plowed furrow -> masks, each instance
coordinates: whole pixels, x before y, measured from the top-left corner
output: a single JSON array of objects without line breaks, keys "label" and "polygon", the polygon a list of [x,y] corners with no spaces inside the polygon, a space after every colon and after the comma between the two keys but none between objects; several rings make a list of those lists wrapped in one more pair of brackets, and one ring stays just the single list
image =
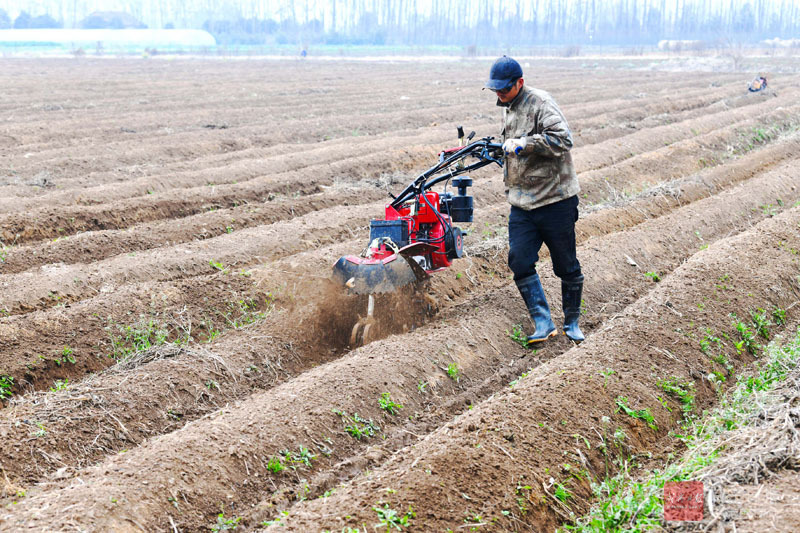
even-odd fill
[{"label": "plowed furrow", "polygon": [[[741,130],[751,124],[756,125],[794,116],[795,107],[794,103],[795,95],[791,94],[784,98],[762,101],[760,103],[731,111],[721,110],[673,124],[667,124],[652,128],[641,130],[631,134],[585,147],[576,151],[573,157],[580,172],[588,172],[594,170],[609,171],[608,167],[620,163],[620,159],[632,159],[637,155],[645,155],[669,148],[680,143],[694,140],[702,143],[704,137],[710,134],[730,135],[729,128],[738,126]],[[732,145],[738,140],[730,139]],[[698,160],[705,154],[698,154]]]},{"label": "plowed furrow", "polygon": [[[413,344],[417,349],[399,354],[392,351],[392,340],[381,341],[323,367],[307,372],[264,396],[255,396],[240,408],[207,423],[216,426],[215,434],[225,434],[224,426],[236,427],[235,435],[239,442],[236,455],[251,461],[249,469],[262,472],[259,462],[282,443],[315,442],[316,434],[303,434],[302,427],[336,427],[336,418],[323,406],[305,408],[283,401],[284,394],[302,394],[306,387],[315,387],[318,398],[324,398],[333,407],[374,414],[368,399],[381,383],[348,382],[324,377],[352,375],[347,369],[367,367],[375,363],[404,369],[390,389],[411,391],[405,384],[427,381],[440,397],[463,393],[474,401],[498,389],[508,376],[502,372],[485,384],[470,377],[485,375],[486,369],[495,367],[503,357],[495,348],[509,349],[509,340],[501,334],[504,328],[518,319],[523,310],[502,304],[517,299],[512,286],[494,291],[493,299],[500,309],[488,314],[474,304],[487,299],[479,292],[444,317],[441,326],[424,330],[414,336]],[[670,216],[648,222],[633,231],[597,239],[580,249],[585,271],[595,276],[587,289],[587,302],[615,302],[618,310],[647,290],[649,280],[641,274],[633,278],[625,254],[635,257],[643,270],[653,268],[665,273],[676,267],[696,250],[695,228],[702,227],[715,237],[748,227],[754,220],[749,207],[764,199],[755,197],[745,199],[738,189],[687,207]],[[194,442],[193,432],[204,433],[207,429],[193,426],[157,441],[150,442],[127,457],[151,454],[163,458],[161,446],[169,447],[164,440],[178,439],[188,443]],[[791,189],[791,178],[776,174],[747,184],[766,195],[787,194]],[[400,398],[408,403],[409,412],[430,409],[443,400],[404,392]],[[255,426],[236,425],[237,412],[264,412],[282,428],[271,430],[268,422],[259,421]],[[447,414],[433,407],[434,418],[423,417],[418,427],[410,426],[407,431],[418,434],[425,427],[435,427],[441,420],[464,407],[454,402]],[[357,444],[349,436],[337,434],[330,444],[339,460],[355,453]],[[456,360],[468,382],[460,392],[441,370],[447,361]],[[293,499],[294,481],[283,478],[290,485],[276,493],[275,504]],[[185,482],[178,481],[174,489],[189,502],[198,501]],[[398,446],[406,441],[399,429],[390,429],[388,445]],[[213,461],[223,461],[227,471],[240,461],[223,454],[219,458],[215,451]],[[126,499],[134,496],[124,487],[135,486],[136,480],[116,488]],[[246,486],[238,486],[237,494],[251,494],[249,487],[258,482],[251,477]],[[112,527],[122,514],[94,524]],[[590,317],[590,324],[613,310],[613,306]],[[136,503],[146,498],[148,505],[162,506],[146,496],[135,496]],[[213,449],[222,451],[227,447],[224,441],[214,443]],[[87,485],[94,487],[106,483],[93,477]],[[671,235],[653,239],[666,228],[671,228]],[[113,475],[113,467],[106,465],[97,470]],[[435,349],[444,338],[446,348],[443,353]],[[294,420],[290,429],[283,424],[287,416]],[[165,469],[173,464],[173,458],[163,459]],[[338,475],[346,475],[347,466],[339,466]],[[195,476],[191,484],[208,486]],[[251,441],[250,426],[260,436]],[[328,468],[326,459],[321,459],[318,468]],[[344,398],[360,398],[358,406]],[[219,475],[219,470],[212,466],[209,475]],[[123,468],[136,470],[134,461]],[[730,212],[742,210],[743,215],[731,216]],[[548,272],[546,285],[551,286],[552,278]],[[373,363],[376,354],[387,354]],[[255,407],[266,401],[270,407]],[[190,523],[188,527],[198,527],[201,523]],[[597,246],[604,252],[591,252]],[[167,512],[168,504],[158,513]],[[165,476],[175,476],[171,470]]]},{"label": "plowed furrow", "polygon": [[702,119],[708,115],[740,107],[754,107],[767,98],[762,96],[742,95],[740,87],[736,84],[713,93],[702,91],[694,99],[685,94],[673,99],[666,97],[644,100],[641,104],[622,110],[612,105],[608,106],[612,111],[596,116],[582,124],[578,124],[574,133],[576,146],[598,143],[607,140],[621,137],[637,130],[645,130],[669,124],[684,122],[691,119]]},{"label": "plowed furrow", "polygon": [[[88,156],[92,157],[94,169],[102,168],[100,161],[104,158],[109,160],[108,167],[114,169],[106,178],[116,182],[120,176],[119,172],[126,170],[119,165],[132,165],[129,175],[136,177],[142,171],[136,163],[147,161],[145,168],[152,167],[146,173],[158,172],[158,168],[169,166],[169,159],[189,160],[198,158],[201,154],[217,152],[223,153],[233,151],[236,155],[251,146],[272,146],[279,142],[294,141],[299,137],[282,126],[278,128],[268,127],[254,131],[250,134],[245,130],[238,129],[230,132],[225,132],[224,137],[210,140],[203,144],[198,144],[197,139],[198,133],[193,132],[165,133],[160,136],[170,140],[168,144],[158,140],[151,146],[147,146],[148,139],[142,139],[137,150],[119,150],[107,142],[97,154],[86,153],[84,157]],[[75,160],[72,156],[73,150],[69,149],[65,160],[53,160],[49,166],[58,169],[58,176],[52,176],[57,182],[60,188],[68,188],[85,185],[86,178],[69,179],[65,172],[69,173],[68,167],[74,163],[78,169],[82,168],[82,160]],[[448,123],[453,119],[471,114],[477,102],[473,102],[464,107],[449,105],[445,109],[440,106],[426,115],[425,120],[418,122],[416,126],[433,122]],[[50,146],[28,147],[26,156],[34,156],[31,160],[23,160],[15,166],[24,168],[24,164],[34,165],[35,173],[40,173],[42,166],[48,166],[48,160],[42,158]],[[408,112],[404,111],[400,114],[382,118],[379,123],[386,122],[393,125],[393,129],[402,124],[409,124]],[[591,116],[592,112],[583,105],[579,112],[574,113],[575,119],[573,126],[581,130],[581,123],[587,115]],[[301,138],[315,137],[320,139],[331,134],[322,132],[318,135],[308,133],[310,126],[297,125],[299,131],[307,132]],[[24,188],[17,187],[5,192],[20,191],[21,196],[27,196],[40,189],[30,187]],[[636,116],[642,113],[642,109],[648,100],[635,103]],[[167,155],[167,161],[157,155],[165,149],[172,153]],[[684,105],[691,105],[692,99],[691,95],[684,95]],[[278,138],[268,132],[276,131],[287,138]],[[666,105],[661,97],[653,100],[662,102],[658,105],[661,109]],[[444,109],[451,117],[436,116]],[[207,130],[201,130],[201,138],[210,136]],[[608,138],[608,132],[617,131],[613,128],[606,128],[604,136]],[[169,186],[176,186],[180,183],[170,179]],[[118,142],[126,145],[130,143],[130,138]],[[607,105],[603,107],[595,105],[600,110],[607,110]],[[152,183],[141,185],[145,188],[152,187]],[[231,154],[218,156],[230,159]],[[359,130],[362,136],[365,132],[355,128],[350,132]],[[703,96],[703,101],[709,98],[708,94]],[[615,105],[616,110],[625,106]],[[153,162],[158,162],[158,166],[154,167]],[[25,178],[14,178],[19,181]],[[624,129],[617,133],[625,133]],[[20,168],[17,172],[25,172]],[[567,111],[573,112],[568,106]],[[15,208],[12,204],[8,208]],[[17,204],[16,209],[21,208]],[[195,131],[197,126],[192,127]],[[402,116],[402,120],[397,119]]]},{"label": "plowed furrow", "polygon": [[698,171],[706,167],[723,164],[731,155],[748,151],[772,138],[792,133],[798,126],[798,106],[792,106],[771,111],[696,137],[676,142],[668,146],[633,157],[608,167],[587,172],[581,175],[581,182],[587,193],[583,198],[590,202],[611,201],[625,196],[629,196],[654,185]]},{"label": "plowed furrow", "polygon": [[[784,108],[710,132],[689,141],[680,141],[665,148],[628,158],[635,139],[631,139],[604,152],[594,147],[586,149],[582,158],[584,166],[593,166],[588,161],[598,158],[614,161],[614,152],[625,161],[608,168],[580,174],[584,190],[582,197],[592,201],[605,199],[616,193],[614,187],[625,186],[628,191],[657,183],[659,179],[678,177],[698,170],[697,149],[703,147],[708,161],[717,163],[727,157],[730,146],[745,150],[752,141],[751,131],[763,127],[767,133],[761,142],[765,142],[784,131],[794,127],[797,115],[795,108]],[[79,271],[78,266],[58,269],[49,273],[27,273],[8,278],[14,287],[0,298],[0,304],[9,313],[14,314],[64,301],[73,302],[85,297],[88,291],[97,290],[99,286],[120,284],[119,279],[135,280],[153,276],[160,280],[196,275],[204,271],[210,261],[230,261],[231,254],[223,249],[216,252],[217,258],[197,256],[185,260],[169,258],[156,270],[154,263],[163,261],[158,253],[146,254],[135,265],[125,266],[126,260],[121,258],[106,261],[94,267],[94,272]],[[234,234],[225,239],[217,238],[202,244],[186,245],[178,251],[183,258],[194,250],[215,249],[215,243],[221,239],[227,244],[236,243],[240,235]],[[240,251],[242,256],[259,254],[256,243],[252,241]],[[666,129],[678,137],[685,126],[677,125]],[[55,278],[73,280],[67,287]],[[39,227],[46,231],[52,231],[52,225]],[[719,118],[710,121],[712,125],[718,125]],[[645,139],[643,144],[652,144],[651,139]],[[645,169],[652,169],[649,175]]]},{"label": "plowed furrow", "polygon": [[[469,254],[419,288],[378,298],[371,342],[357,349],[349,345],[350,328],[366,310],[366,298],[347,295],[327,280],[333,261],[366,245],[369,220],[381,214],[386,194],[434,161],[440,148],[455,145],[454,125],[496,136],[500,112],[483,86],[489,63],[478,59],[447,63],[265,60],[119,61],[84,58],[73,61],[0,61],[11,72],[0,108],[0,436],[0,531],[197,531],[211,528],[221,510],[244,530],[280,516],[283,530],[304,531],[376,525],[375,507],[417,510],[410,529],[441,530],[472,527],[475,516],[504,531],[554,527],[590,504],[589,482],[613,470],[611,459],[649,451],[658,459],[673,443],[668,431],[681,409],[665,409],[656,382],[673,374],[696,384],[698,410],[716,401],[709,373],[730,378],[750,357],[733,349],[732,311],[744,320],[755,307],[792,309],[797,292],[798,209],[796,80],[779,61],[760,57],[761,63],[781,65],[767,92],[748,95],[740,73],[666,73],[649,59],[598,60],[598,65],[537,57],[530,81],[554,95],[570,120],[577,146],[574,153],[582,186],[578,252],[586,277],[583,326],[589,340],[577,349],[561,335],[531,353],[508,336],[515,323],[530,331],[530,320],[506,269],[507,208],[500,171],[493,167],[474,174],[475,220],[464,243]],[[544,249],[539,270],[558,326],[561,322],[559,286]],[[633,409],[650,407],[658,429],[621,414],[615,403],[623,394]],[[713,360],[697,341],[716,334],[732,367]],[[375,437],[355,439],[345,426],[368,419],[380,426]],[[378,408],[382,392],[403,406],[397,416]],[[306,447],[316,456],[307,465],[290,459]],[[572,495],[561,505],[553,492],[559,483]],[[618,427],[627,436],[612,450],[610,436]]]},{"label": "plowed furrow", "polygon": [[[364,89],[356,90],[345,82],[324,87],[299,90],[294,96],[271,95],[267,98],[264,93],[275,91],[268,80],[243,80],[239,77],[237,87],[245,98],[222,100],[216,95],[200,95],[189,86],[162,84],[148,87],[148,92],[130,90],[121,98],[87,104],[80,101],[89,87],[84,86],[83,91],[64,96],[57,102],[30,101],[29,106],[32,129],[20,128],[20,135],[41,131],[40,125],[69,121],[78,136],[93,136],[118,129],[118,123],[150,121],[152,129],[164,128],[166,124],[174,126],[176,121],[164,121],[164,114],[180,109],[204,110],[218,108],[224,104],[226,114],[240,121],[252,119],[254,113],[266,117],[274,117],[282,121],[294,120],[306,114],[320,115],[331,111],[340,112],[344,100],[358,101],[365,114],[385,112],[384,101],[366,98],[370,93]],[[636,88],[626,87],[622,73],[599,75],[600,84],[588,97],[579,85],[580,77],[561,71],[549,89],[563,95],[565,103],[610,100],[622,94],[630,98],[638,98],[657,91],[674,93],[676,87],[681,87],[687,95],[685,80],[674,74],[661,74],[659,80],[638,78]],[[470,71],[466,77],[460,74],[456,80],[436,81],[424,96],[417,95],[400,101],[411,110],[432,101],[447,99],[451,102],[473,92],[483,84],[483,72]],[[387,73],[380,75],[371,67],[360,70],[366,87],[371,81],[381,82]],[[178,124],[195,124],[203,117],[202,112],[190,115],[178,114]],[[391,99],[399,99],[407,92],[389,87],[385,94]],[[122,107],[124,112],[110,117],[106,110],[110,107]],[[714,79],[723,83],[730,83],[731,75],[717,74]],[[404,78],[391,70],[392,81],[402,82]],[[294,105],[298,98],[304,98],[302,109]],[[190,100],[175,95],[176,91],[186,93]],[[113,78],[112,72],[103,72],[104,76]],[[88,118],[86,122],[76,121],[81,116]],[[185,121],[184,117],[196,119],[191,122]],[[26,105],[24,98],[17,105]],[[206,111],[210,118],[214,113]],[[226,83],[223,77],[219,82]]]},{"label": "plowed furrow", "polygon": [[[25,242],[26,238],[61,237],[80,231],[94,230],[107,226],[113,227],[126,226],[131,219],[135,221],[157,219],[170,214],[174,216],[183,216],[188,212],[196,211],[198,207],[197,199],[192,205],[187,198],[183,204],[176,203],[167,205],[168,199],[148,208],[141,204],[147,202],[142,200],[138,209],[121,206],[92,208],[88,211],[77,208],[61,210],[57,213],[40,213],[38,217],[45,217],[50,224],[36,224],[29,227],[30,221],[13,219],[12,227],[5,231],[5,242]],[[634,137],[626,137],[624,142],[614,142],[616,146],[610,147],[604,143],[579,151],[578,162],[579,168],[612,162],[662,142],[671,142],[649,136],[641,141]],[[711,120],[706,122],[707,126],[698,123],[694,127],[687,124],[664,127],[666,138],[679,139],[686,137],[689,133],[698,134],[698,129],[714,127],[719,124]],[[214,198],[217,202],[227,205],[254,200],[253,193],[264,195],[264,190],[251,191],[247,194],[239,194]],[[792,115],[790,111],[777,112],[771,116],[760,118],[758,124],[768,124]],[[706,153],[708,164],[721,158],[718,153]],[[28,233],[14,233],[14,227],[28,226]],[[627,165],[637,171],[642,167],[652,163],[646,160],[644,164]],[[680,162],[686,159],[672,157],[673,168]],[[690,161],[690,168],[695,166],[694,161]],[[742,125],[739,130],[744,131],[747,127]],[[604,182],[610,181],[603,175]],[[722,141],[716,140],[718,147]],[[205,209],[210,208],[205,202]],[[120,212],[128,214],[123,216]],[[28,218],[36,216],[32,214]]]},{"label": "plowed furrow", "polygon": [[[24,246],[10,247],[0,268],[0,274],[11,274],[50,264],[88,264],[122,254],[143,251],[195,240],[204,240],[244,229],[291,219],[315,211],[327,209],[340,205],[357,206],[364,203],[374,203],[388,198],[387,193],[376,187],[353,187],[348,191],[340,186],[340,192],[325,192],[306,195],[300,198],[279,198],[263,203],[216,210],[173,220],[139,224],[125,230],[109,230],[79,233],[62,239]],[[270,257],[285,252],[313,238],[313,232],[298,241],[296,235],[287,234],[283,243],[278,243],[267,252]],[[328,231],[321,231],[319,237],[324,240],[335,237]]]},{"label": "plowed furrow", "polygon": [[0,216],[0,238],[6,243],[20,243],[71,235],[79,232],[126,228],[138,223],[189,216],[212,209],[229,208],[248,203],[261,203],[277,195],[302,195],[320,192],[322,187],[331,186],[338,177],[347,176],[355,180],[368,178],[382,174],[388,174],[422,166],[422,162],[431,160],[431,153],[407,150],[392,150],[391,154],[366,155],[328,164],[320,164],[302,171],[292,171],[281,174],[260,177],[242,184],[224,187],[204,186],[149,195],[144,191],[141,197],[115,201],[100,206],[73,206],[54,208],[44,208]]},{"label": "plowed furrow", "polygon": [[[668,434],[680,416],[677,406],[671,413],[654,402],[661,391],[656,382],[672,374],[695,383],[699,410],[715,402],[714,389],[702,378],[713,366],[706,355],[683,335],[690,332],[731,330],[729,313],[741,314],[752,308],[775,304],[785,308],[795,300],[797,266],[787,247],[800,248],[798,233],[790,228],[800,222],[800,209],[796,208],[741,235],[724,240],[692,258],[673,275],[579,347],[536,368],[512,390],[506,390],[399,453],[367,477],[337,489],[330,497],[298,504],[274,531],[304,531],[311,527],[333,529],[375,521],[373,507],[387,504],[401,513],[413,506],[419,524],[431,529],[449,528],[472,516],[482,516],[506,530],[523,531],[533,527],[551,530],[570,518],[572,512],[582,514],[591,498],[589,479],[604,479],[614,458],[624,460],[628,453],[658,452],[658,440],[673,439]],[[615,404],[622,396],[635,408],[649,407],[654,415],[654,429],[618,411]],[[737,369],[753,358],[729,348],[725,351]],[[565,506],[555,499],[556,483],[561,483],[572,496]],[[610,446],[610,433],[618,429],[626,434],[624,445]],[[731,280],[723,295],[715,288],[721,272]],[[673,341],[667,346],[652,344],[654,331]],[[711,295],[702,310],[697,307],[699,294]],[[752,269],[766,260],[775,267],[767,271]],[[611,368],[616,374],[606,382],[602,375]],[[568,473],[574,468],[584,473],[577,479]],[[412,385],[406,382],[395,391],[409,390]],[[278,514],[265,508],[264,514],[274,519]]]},{"label": "plowed furrow", "polygon": [[[580,241],[605,234],[609,231],[630,228],[650,218],[661,216],[676,208],[716,192],[740,181],[748,179],[766,171],[765,161],[775,165],[797,153],[797,140],[789,140],[745,155],[739,161],[667,184],[660,188],[646,191],[642,197],[631,202],[623,201],[612,207],[600,205],[586,208],[577,229]],[[105,338],[104,323],[92,324],[92,309],[103,308],[108,316],[124,316],[127,304],[114,304],[112,299],[106,302],[101,298],[88,301],[85,306],[71,308],[65,311],[56,311],[56,318],[48,320],[34,316],[9,322],[10,330],[16,333],[7,335],[2,351],[8,357],[4,367],[19,383],[32,382],[36,388],[48,385],[47,378],[54,374],[55,368],[33,375],[21,365],[12,364],[15,359],[30,365],[33,354],[21,351],[23,346],[36,344],[35,339],[50,339],[49,347],[38,344],[48,359],[55,359],[61,347],[68,346],[75,350],[79,358],[91,353],[104,353],[92,339]],[[293,235],[293,239],[280,239],[265,247],[276,257],[303,250],[303,243],[323,242],[325,238],[339,240],[351,232],[342,228],[336,235],[324,230],[315,221],[299,223],[308,228],[306,237],[290,224],[282,228],[276,228],[276,235]],[[477,196],[477,228],[504,227],[507,208],[502,200],[496,204],[488,203],[485,194]],[[87,343],[75,344],[75,336],[54,335],[53,320],[62,325],[54,330],[75,332],[80,328]],[[365,228],[370,217],[378,214],[378,206],[374,206],[352,221]],[[83,369],[76,372],[59,371],[61,377],[79,377]],[[482,233],[479,229],[468,239],[473,247]],[[764,204],[777,205],[778,197]],[[143,292],[139,300],[146,301],[150,298]],[[358,242],[351,242],[350,247],[358,247]],[[59,301],[52,301],[51,305],[58,305]],[[325,218],[335,218],[326,213]],[[702,233],[697,240],[702,243]],[[346,243],[342,252],[348,251]]]}]

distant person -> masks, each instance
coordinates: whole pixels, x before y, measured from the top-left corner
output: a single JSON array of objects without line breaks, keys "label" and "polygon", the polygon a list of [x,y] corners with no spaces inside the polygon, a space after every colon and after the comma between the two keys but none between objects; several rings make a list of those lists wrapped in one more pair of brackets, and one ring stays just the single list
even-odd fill
[{"label": "distant person", "polygon": [[762,90],[767,87],[767,79],[763,76],[758,76],[752,80],[747,88],[751,92],[757,92]]},{"label": "distant person", "polygon": [[301,56],[301,58],[305,59],[307,56],[307,51],[304,47],[304,49],[302,49],[300,54]]},{"label": "distant person", "polygon": [[535,326],[535,332],[526,338],[529,343],[543,342],[557,334],[536,266],[542,244],[547,244],[554,272],[561,280],[564,335],[576,342],[584,341],[584,336],[579,327],[584,277],[576,253],[575,223],[578,219],[579,185],[570,152],[573,142],[567,121],[553,98],[548,93],[525,84],[521,65],[515,60],[504,55],[493,64],[486,86],[497,94],[497,105],[503,107],[503,128],[501,134],[505,153],[504,178],[507,199],[511,205],[508,226],[510,247],[508,263]]}]

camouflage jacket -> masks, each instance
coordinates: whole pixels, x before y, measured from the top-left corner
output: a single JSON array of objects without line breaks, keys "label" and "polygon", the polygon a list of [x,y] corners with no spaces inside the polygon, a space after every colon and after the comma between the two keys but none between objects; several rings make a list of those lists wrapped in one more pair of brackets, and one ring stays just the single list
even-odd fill
[{"label": "camouflage jacket", "polygon": [[527,146],[518,156],[509,155],[504,166],[504,181],[508,201],[512,205],[528,210],[544,206],[576,195],[580,190],[570,151],[573,145],[572,137],[567,121],[555,101],[547,92],[525,86],[510,104],[503,104],[498,100],[497,105],[504,107],[504,122],[501,134],[503,141],[514,138],[527,137]]}]

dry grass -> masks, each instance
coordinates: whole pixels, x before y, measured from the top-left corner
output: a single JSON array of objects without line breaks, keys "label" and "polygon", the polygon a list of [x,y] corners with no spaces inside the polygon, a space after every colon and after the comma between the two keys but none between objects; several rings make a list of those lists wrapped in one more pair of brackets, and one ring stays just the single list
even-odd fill
[{"label": "dry grass", "polygon": [[668,529],[672,531],[690,532],[711,531],[717,524],[735,521],[739,516],[741,505],[728,497],[734,485],[758,485],[783,470],[800,470],[800,370],[795,369],[777,389],[754,397],[755,409],[746,424],[731,433],[723,434],[722,439],[709,442],[708,447],[724,447],[725,452],[711,465],[697,472],[693,478],[704,483],[707,514],[703,522],[677,525]]}]

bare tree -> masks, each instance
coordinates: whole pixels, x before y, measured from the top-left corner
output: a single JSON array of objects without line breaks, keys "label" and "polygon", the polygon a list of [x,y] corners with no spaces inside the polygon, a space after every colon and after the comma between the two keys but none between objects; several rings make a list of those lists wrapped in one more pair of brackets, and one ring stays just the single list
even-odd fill
[{"label": "bare tree", "polygon": [[[221,32],[232,31],[253,34],[280,28],[281,38],[290,42],[306,41],[324,43],[336,36],[336,42],[365,42],[378,34],[386,43],[468,45],[473,44],[523,46],[593,43],[655,44],[658,39],[699,39],[735,35],[738,41],[753,42],[769,37],[791,37],[800,33],[800,0],[607,0],[508,0],[501,2],[474,0],[233,0],[221,4],[212,0],[123,0],[124,10],[152,28],[163,28],[168,22],[178,28],[209,27]],[[74,0],[0,0],[0,6],[13,22],[23,10],[33,16],[50,16],[68,27],[74,27],[94,10],[95,2]]]}]

